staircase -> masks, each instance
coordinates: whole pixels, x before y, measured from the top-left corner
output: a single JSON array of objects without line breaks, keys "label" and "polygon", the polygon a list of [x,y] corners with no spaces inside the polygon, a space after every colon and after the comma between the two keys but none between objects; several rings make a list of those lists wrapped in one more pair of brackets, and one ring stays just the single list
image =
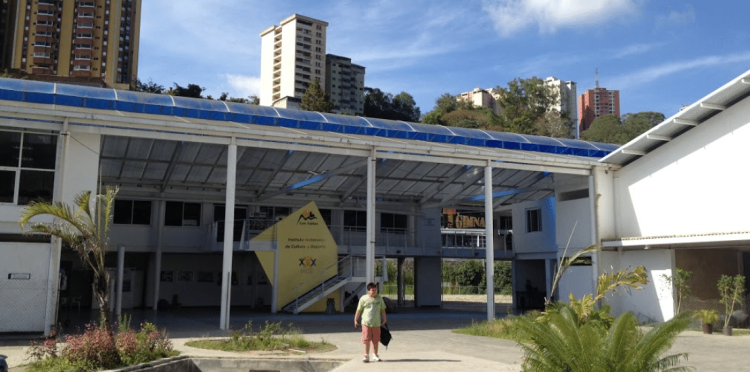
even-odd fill
[{"label": "staircase", "polygon": [[341,276],[337,275],[325,281],[318,286],[298,297],[292,302],[281,308],[284,312],[296,314],[310,306],[344,285],[352,281],[353,277],[351,276]]},{"label": "staircase", "polygon": [[[366,283],[364,260],[362,257],[356,257],[348,255],[321,271],[321,275],[325,275],[325,273],[332,273],[335,264],[337,273],[327,278],[312,278],[306,282],[298,284],[294,289],[295,293],[302,292],[302,288],[310,288],[310,286],[315,286],[313,288],[296,296],[295,300],[282,307],[282,312],[297,314],[315,303],[319,301],[348,283],[355,282]],[[387,274],[383,277],[375,278],[376,281],[387,281]],[[311,281],[316,280],[320,284],[314,285]],[[383,263],[383,267],[385,267],[385,257],[382,257]]]}]

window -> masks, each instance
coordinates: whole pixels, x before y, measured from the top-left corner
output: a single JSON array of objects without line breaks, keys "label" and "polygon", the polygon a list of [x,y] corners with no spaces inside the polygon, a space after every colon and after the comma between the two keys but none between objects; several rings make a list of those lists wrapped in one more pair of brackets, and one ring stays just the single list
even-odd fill
[{"label": "window", "polygon": [[89,66],[75,65],[73,70],[76,71],[90,71],[91,67]]},{"label": "window", "polygon": [[527,232],[531,233],[532,232],[538,232],[542,231],[542,218],[541,209],[537,208],[538,209],[530,209],[526,210],[527,228]]},{"label": "window", "polygon": [[165,220],[164,222],[165,226],[200,226],[201,208],[201,203],[173,202],[166,202],[165,216]]},{"label": "window", "polygon": [[57,137],[52,135],[4,131],[0,131],[0,203],[14,203],[20,205],[24,205],[33,200],[51,201],[54,189],[54,176],[57,146]]},{"label": "window", "polygon": [[151,213],[151,201],[125,200],[115,200],[114,209],[113,223],[118,224],[150,225]]},{"label": "window", "polygon": [[344,231],[359,231],[363,232],[366,231],[367,224],[366,211],[357,211],[346,210],[344,213]]},{"label": "window", "polygon": [[407,216],[402,214],[381,213],[381,232],[386,232],[390,233],[403,234],[407,231]]},{"label": "window", "polygon": [[260,206],[259,211],[262,217],[273,220],[279,220],[287,216],[291,213],[291,208],[287,207],[278,207],[264,206]]},{"label": "window", "polygon": [[332,211],[329,209],[319,209],[321,216],[320,216],[328,227],[330,228],[331,227],[332,215]]},{"label": "window", "polygon": [[77,13],[78,18],[79,17],[92,18],[94,17],[94,13],[90,13],[81,12]]}]

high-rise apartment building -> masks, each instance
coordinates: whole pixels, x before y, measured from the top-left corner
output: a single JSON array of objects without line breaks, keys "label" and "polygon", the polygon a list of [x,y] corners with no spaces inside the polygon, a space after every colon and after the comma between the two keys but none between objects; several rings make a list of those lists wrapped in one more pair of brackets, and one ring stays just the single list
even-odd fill
[{"label": "high-rise apartment building", "polygon": [[326,71],[325,62],[327,22],[295,14],[281,21],[280,26],[272,26],[261,32],[261,67],[260,78],[261,82],[260,105],[279,107],[296,108],[307,88],[314,80],[318,79],[322,89],[326,90]]},{"label": "high-rise apartment building", "polygon": [[483,89],[478,87],[471,91],[462,93],[456,96],[456,99],[462,101],[469,102],[473,105],[487,108],[493,111],[496,115],[500,115],[502,112],[502,108],[497,101],[500,97],[498,92],[494,89]]},{"label": "high-rise apartment building", "polygon": [[613,115],[620,116],[619,90],[609,90],[598,87],[588,90],[580,96],[578,98],[579,133],[582,133],[589,128],[595,119],[604,115]]},{"label": "high-rise apartment building", "polygon": [[365,67],[357,65],[352,63],[350,58],[327,54],[326,57],[326,76],[325,89],[334,105],[333,112],[363,115],[364,111]]},{"label": "high-rise apartment building", "polygon": [[576,83],[572,81],[563,81],[555,77],[549,77],[544,80],[545,84],[553,89],[558,95],[558,101],[551,107],[563,114],[567,114],[569,118],[569,122],[568,123],[571,128],[571,136],[579,139],[577,125],[578,127],[577,95],[576,91],[577,87]]},{"label": "high-rise apartment building", "polygon": [[141,0],[90,0],[86,1],[56,0],[39,0],[29,1],[9,0],[3,2],[6,27],[2,39],[3,67],[34,79],[103,86],[125,89],[135,86],[137,77]]}]

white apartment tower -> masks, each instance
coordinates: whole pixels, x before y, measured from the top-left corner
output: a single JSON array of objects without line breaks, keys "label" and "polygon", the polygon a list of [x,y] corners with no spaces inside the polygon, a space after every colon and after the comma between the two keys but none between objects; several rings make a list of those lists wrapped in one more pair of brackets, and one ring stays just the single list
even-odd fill
[{"label": "white apartment tower", "polygon": [[498,102],[496,101],[501,97],[495,88],[485,89],[478,87],[471,91],[462,93],[456,96],[457,100],[469,102],[474,106],[487,108],[494,112],[496,115],[500,115],[503,111]]},{"label": "white apartment tower", "polygon": [[334,105],[333,113],[341,113],[361,115],[364,113],[364,107],[365,67],[358,65],[352,63],[350,58],[328,54],[326,56],[326,69],[327,77],[324,88]]},{"label": "white apartment tower", "polygon": [[574,138],[578,138],[578,133],[577,125],[578,121],[577,116],[578,112],[577,107],[577,102],[576,83],[572,81],[563,81],[555,77],[549,77],[545,79],[545,84],[553,88],[559,95],[557,103],[552,108],[557,110],[562,113],[566,113],[569,117],[569,123],[572,129],[571,134]]},{"label": "white apartment tower", "polygon": [[322,89],[326,90],[326,69],[325,62],[326,40],[326,29],[329,23],[312,18],[295,14],[281,21],[280,26],[272,26],[261,32],[261,77],[260,105],[288,108],[296,108],[307,88],[314,80],[318,79]]}]

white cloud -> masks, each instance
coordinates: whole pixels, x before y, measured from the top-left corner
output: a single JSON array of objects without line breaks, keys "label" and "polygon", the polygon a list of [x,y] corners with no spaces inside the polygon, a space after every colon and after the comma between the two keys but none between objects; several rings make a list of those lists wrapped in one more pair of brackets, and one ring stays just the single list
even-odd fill
[{"label": "white cloud", "polygon": [[541,33],[553,33],[560,28],[575,28],[610,22],[636,12],[637,6],[633,0],[486,0],[483,7],[493,20],[495,28],[503,37],[508,37],[536,24]]},{"label": "white cloud", "polygon": [[650,83],[666,76],[699,68],[704,68],[734,63],[747,63],[750,59],[750,52],[745,52],[736,54],[707,56],[690,60],[686,60],[666,63],[659,65],[646,68],[630,74],[620,76],[614,79],[612,86],[616,86],[621,90],[631,86],[635,86]]},{"label": "white cloud", "polygon": [[695,11],[693,7],[688,4],[683,12],[676,11],[672,11],[667,15],[657,16],[656,21],[657,28],[661,28],[672,27],[682,25],[690,24],[694,23],[695,19]]},{"label": "white cloud", "polygon": [[247,98],[248,96],[260,94],[260,78],[255,76],[245,76],[241,75],[225,74],[224,76],[227,82],[233,89],[234,94],[230,94],[230,96],[238,98]]}]

